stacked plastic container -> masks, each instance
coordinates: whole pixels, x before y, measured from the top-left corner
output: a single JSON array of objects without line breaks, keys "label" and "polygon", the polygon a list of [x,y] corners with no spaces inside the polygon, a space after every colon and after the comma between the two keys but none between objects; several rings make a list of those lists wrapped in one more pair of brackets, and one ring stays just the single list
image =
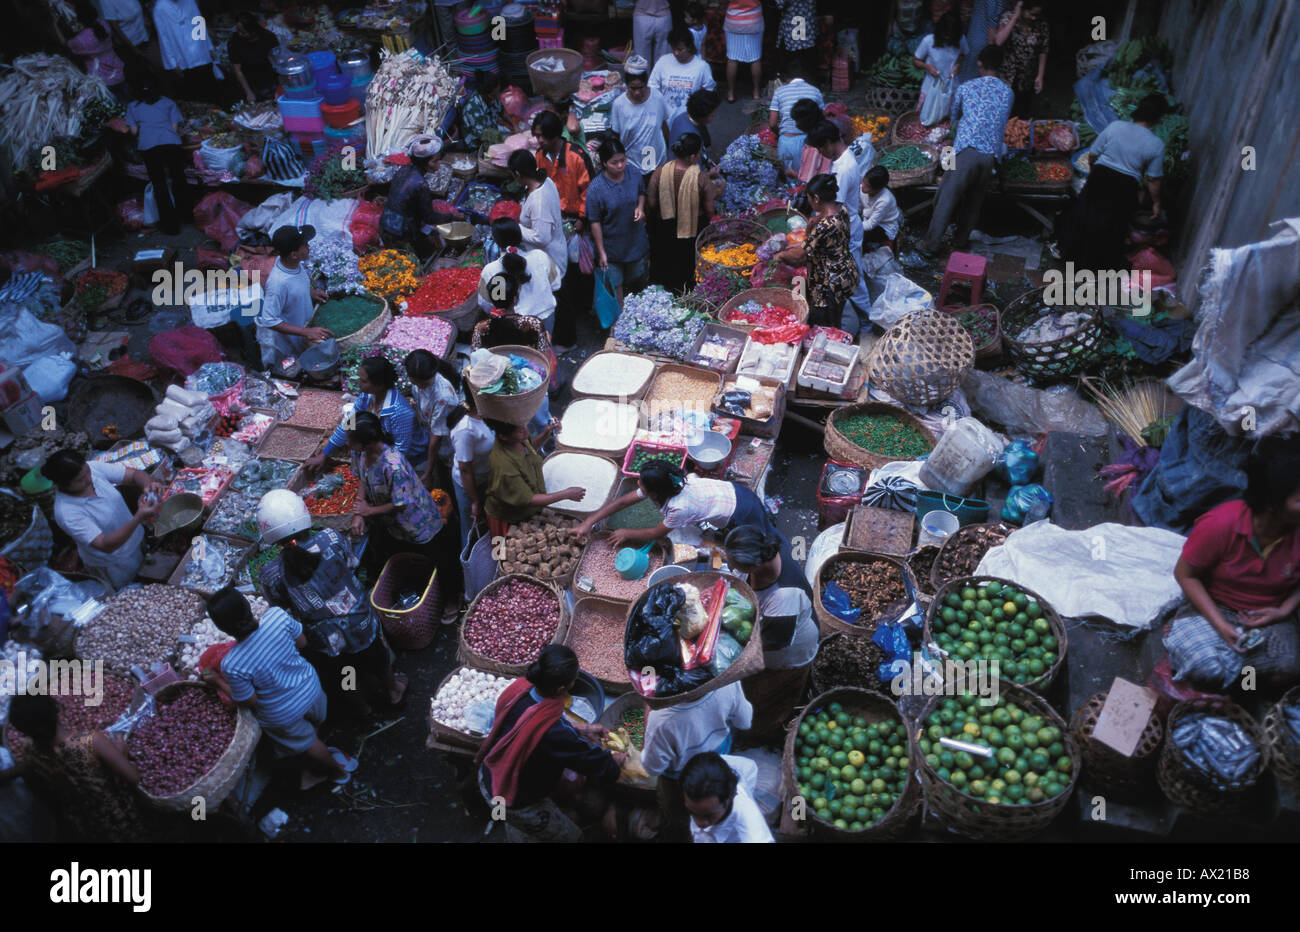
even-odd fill
[{"label": "stacked plastic container", "polygon": [[324,136],[325,124],[322,112],[323,97],[316,96],[306,99],[294,99],[287,94],[276,99],[285,128],[303,155],[309,159],[324,150]]},{"label": "stacked plastic container", "polygon": [[506,28],[506,34],[503,51],[501,53],[501,67],[504,74],[512,83],[522,84],[528,80],[527,56],[539,47],[534,28],[533,12],[530,8],[520,3],[509,3],[502,10]]},{"label": "stacked plastic container", "polygon": [[494,72],[498,70],[497,51],[496,44],[492,38],[491,23],[488,15],[482,6],[477,5],[467,10],[455,14],[458,47],[460,52],[462,72],[468,73],[478,70]]},{"label": "stacked plastic container", "polygon": [[373,75],[369,54],[363,50],[356,49],[345,52],[339,59],[339,66],[343,74],[349,78],[350,96],[364,109],[367,90]]},{"label": "stacked plastic container", "polygon": [[285,96],[294,99],[308,99],[316,96],[315,81],[309,60],[305,57],[297,55],[282,47],[277,47],[269,56],[270,62],[285,92]]},{"label": "stacked plastic container", "polygon": [[533,24],[536,37],[541,49],[563,48],[564,36],[562,25],[563,8],[561,3],[556,0],[543,0],[536,5]]}]

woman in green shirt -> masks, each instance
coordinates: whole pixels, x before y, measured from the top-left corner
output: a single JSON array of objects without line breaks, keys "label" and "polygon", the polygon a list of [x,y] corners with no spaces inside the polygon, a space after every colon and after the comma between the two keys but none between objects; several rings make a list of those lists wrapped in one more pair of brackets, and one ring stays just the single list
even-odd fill
[{"label": "woman in green shirt", "polygon": [[496,442],[489,456],[490,473],[483,503],[492,536],[504,536],[512,525],[529,520],[543,507],[565,500],[580,501],[585,495],[585,489],[576,486],[552,493],[546,491],[542,468],[542,458],[534,448],[544,442],[559,424],[553,419],[539,435],[530,438],[526,427],[485,418],[484,422],[496,434]]}]

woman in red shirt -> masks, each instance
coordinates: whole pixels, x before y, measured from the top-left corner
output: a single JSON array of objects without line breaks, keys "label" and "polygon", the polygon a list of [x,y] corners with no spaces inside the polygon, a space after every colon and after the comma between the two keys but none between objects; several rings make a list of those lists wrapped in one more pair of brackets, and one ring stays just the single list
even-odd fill
[{"label": "woman in red shirt", "polygon": [[[1258,451],[1246,467],[1247,486],[1242,499],[1221,504],[1198,519],[1185,544],[1174,573],[1189,603],[1178,613],[1165,640],[1177,679],[1198,678],[1207,686],[1227,689],[1246,665],[1254,669],[1262,686],[1281,689],[1300,678],[1300,634],[1296,610],[1300,609],[1300,451],[1292,441],[1279,448]],[[1186,672],[1195,666],[1210,653],[1221,674],[1208,677]]]}]

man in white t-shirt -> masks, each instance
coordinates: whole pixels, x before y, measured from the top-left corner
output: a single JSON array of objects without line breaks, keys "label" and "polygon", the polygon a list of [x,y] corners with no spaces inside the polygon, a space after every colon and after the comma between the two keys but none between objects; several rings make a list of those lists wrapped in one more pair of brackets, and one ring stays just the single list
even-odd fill
[{"label": "man in white t-shirt", "polygon": [[136,513],[132,515],[116,486],[125,482],[135,486],[142,492],[160,492],[147,473],[117,464],[88,463],[79,452],[63,450],[52,455],[41,468],[42,475],[55,484],[54,517],[59,527],[75,541],[84,569],[114,591],[132,582],[144,560],[143,525],[156,519],[160,508],[158,500],[142,498]]},{"label": "man in white t-shirt", "polygon": [[623,144],[630,160],[648,175],[667,159],[668,105],[659,92],[649,87],[647,75],[648,62],[634,55],[625,65],[625,80],[626,92],[614,100],[611,109],[611,128]]},{"label": "man in white t-shirt", "polygon": [[669,36],[671,54],[662,56],[654,65],[649,82],[650,87],[662,95],[668,107],[669,122],[686,109],[686,103],[691,94],[700,89],[714,89],[716,85],[710,66],[697,54],[693,38],[686,28],[673,29]]},{"label": "man in white t-shirt", "polygon": [[868,317],[871,301],[867,286],[867,273],[861,268],[863,233],[860,201],[863,172],[857,156],[845,142],[838,127],[830,121],[824,121],[809,132],[806,142],[832,163],[831,172],[837,179],[839,201],[847,212],[850,225],[850,245],[861,272],[857,287],[845,306],[841,327],[855,337]]},{"label": "man in white t-shirt", "polygon": [[96,5],[101,17],[112,25],[118,28],[127,41],[137,48],[146,44],[149,40],[149,34],[145,22],[144,14],[139,0],[97,0]]},{"label": "man in white t-shirt", "polygon": [[310,225],[300,227],[284,226],[277,229],[272,236],[272,244],[279,257],[266,281],[260,310],[255,320],[257,341],[261,349],[263,367],[271,369],[287,358],[295,358],[311,344],[330,338],[332,334],[325,328],[307,326],[315,312],[313,301],[324,301],[328,296],[324,291],[312,287],[310,273],[302,266],[309,254],[309,242],[315,235],[315,229]]},{"label": "man in white t-shirt", "polygon": [[744,758],[706,752],[695,756],[686,764],[681,780],[685,805],[691,816],[691,834],[694,843],[774,843],[774,838],[753,795],[757,781],[758,769],[756,764]]}]

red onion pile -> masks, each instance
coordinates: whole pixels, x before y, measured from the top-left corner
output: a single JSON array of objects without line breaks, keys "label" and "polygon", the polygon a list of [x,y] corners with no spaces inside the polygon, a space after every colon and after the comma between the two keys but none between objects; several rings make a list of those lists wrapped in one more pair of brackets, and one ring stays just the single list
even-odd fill
[{"label": "red onion pile", "polygon": [[[63,694],[56,697],[60,719],[71,735],[77,736],[104,729],[111,725],[127,710],[135,688],[135,680],[111,675],[105,675],[103,679],[103,702],[96,706],[87,705],[87,696]],[[7,731],[7,744],[16,759],[21,759],[28,743],[29,739],[11,724]]]},{"label": "red onion pile", "polygon": [[476,652],[501,663],[520,664],[532,662],[543,648],[553,640],[559,625],[560,607],[553,591],[541,585],[518,579],[512,579],[484,595],[464,624],[463,632],[466,643]]},{"label": "red onion pile", "polygon": [[207,689],[185,687],[175,699],[157,706],[155,714],[131,734],[127,746],[129,756],[140,772],[142,789],[155,796],[171,796],[188,787],[210,770],[230,745],[236,729],[236,714],[223,706],[217,696]]}]

